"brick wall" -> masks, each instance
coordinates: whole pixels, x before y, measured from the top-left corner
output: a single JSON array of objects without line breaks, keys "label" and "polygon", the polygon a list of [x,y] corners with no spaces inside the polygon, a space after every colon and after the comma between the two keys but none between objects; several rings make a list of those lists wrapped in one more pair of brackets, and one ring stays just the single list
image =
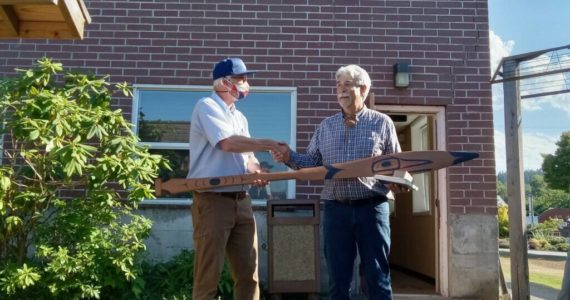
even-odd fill
[{"label": "brick wall", "polygon": [[[447,150],[480,152],[480,159],[449,169],[450,213],[496,214],[496,190],[491,89],[488,82],[490,77],[487,0],[460,1],[444,0],[363,1],[305,0],[222,0],[218,1],[152,0],[135,1],[119,0],[84,0],[93,19],[83,41],[27,40],[0,40],[0,76],[12,75],[15,67],[25,68],[44,55],[60,61],[68,68],[93,71],[101,75],[110,73],[112,82],[126,81],[135,84],[211,84],[210,73],[214,63],[227,56],[241,56],[250,69],[259,70],[251,82],[258,86],[294,86],[298,88],[297,144],[300,151],[306,147],[316,125],[325,117],[338,111],[334,87],[334,73],[341,65],[356,63],[368,70],[373,80],[371,92],[375,93],[377,104],[447,106]],[[410,88],[399,90],[392,88],[392,64],[401,60],[410,62],[412,75]],[[316,198],[320,189],[319,182],[298,182],[297,198]],[[130,112],[130,100],[118,98],[116,105]]]}]

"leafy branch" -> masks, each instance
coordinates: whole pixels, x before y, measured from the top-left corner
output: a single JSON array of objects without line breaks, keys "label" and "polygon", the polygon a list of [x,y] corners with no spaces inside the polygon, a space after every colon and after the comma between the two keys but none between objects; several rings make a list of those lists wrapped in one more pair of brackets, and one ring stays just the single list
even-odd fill
[{"label": "leafy branch", "polygon": [[152,184],[160,168],[170,168],[161,156],[150,154],[147,149],[139,145],[139,138],[131,131],[132,125],[126,121],[121,110],[112,108],[113,92],[117,91],[128,97],[133,95],[126,83],[117,84],[112,91],[107,76],[100,78],[90,74],[64,73],[62,65],[44,57],[30,70],[18,70],[20,76],[0,80],[0,123],[4,141],[0,171],[0,298],[34,298],[38,295],[43,298],[99,298],[102,289],[116,287],[118,282],[131,281],[138,276],[137,255],[145,249],[143,241],[148,235],[151,224],[149,220],[132,212],[144,198],[153,198]]}]

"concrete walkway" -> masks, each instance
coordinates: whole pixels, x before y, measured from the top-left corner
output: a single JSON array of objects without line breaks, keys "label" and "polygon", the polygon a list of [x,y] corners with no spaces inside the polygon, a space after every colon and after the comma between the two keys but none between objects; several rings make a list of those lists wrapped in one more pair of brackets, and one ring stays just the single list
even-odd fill
[{"label": "concrete walkway", "polygon": [[[560,290],[536,284],[530,283],[531,300],[555,300]],[[546,251],[532,250],[528,250],[528,257],[539,258],[545,258],[553,260],[560,260],[563,264],[567,258],[567,252]],[[393,298],[395,300],[448,300],[451,299],[437,295],[400,295],[396,294]],[[506,254],[510,253],[509,249],[500,248],[498,252]],[[506,281],[509,292],[512,295],[510,279]],[[362,296],[353,298],[353,300],[363,300],[366,298]]]},{"label": "concrete walkway", "polygon": [[[530,286],[531,300],[551,300],[556,299],[560,289],[553,289],[553,288],[537,284],[530,282]],[[528,257],[539,258],[544,258],[554,260],[560,260],[562,264],[566,262],[567,256],[567,252],[546,251],[532,250],[528,250]],[[505,280],[510,293],[512,296],[511,285],[510,280]],[[499,249],[499,253],[510,253],[509,249]]]},{"label": "concrete walkway", "polygon": [[[559,292],[559,289],[555,289],[541,285],[535,284],[531,282],[530,285],[530,292],[531,296],[530,299],[533,300],[556,300]],[[506,282],[510,294],[512,295],[511,287],[511,283],[508,279]]]},{"label": "concrete walkway", "polygon": [[[550,258],[558,260],[566,260],[567,256],[567,252],[548,251],[532,250],[528,249],[528,257],[535,257]],[[499,248],[499,253],[510,253],[510,249]]]}]

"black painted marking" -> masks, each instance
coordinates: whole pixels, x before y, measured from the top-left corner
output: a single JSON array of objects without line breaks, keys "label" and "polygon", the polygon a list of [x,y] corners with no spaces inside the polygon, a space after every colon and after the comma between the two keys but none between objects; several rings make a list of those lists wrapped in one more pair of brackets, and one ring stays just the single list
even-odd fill
[{"label": "black painted marking", "polygon": [[219,185],[221,182],[220,178],[214,177],[216,178],[211,178],[209,182],[211,184],[209,185],[215,186]]},{"label": "black painted marking", "polygon": [[479,154],[474,152],[449,152],[454,158],[453,165],[463,162],[471,160],[479,157]]},{"label": "black painted marking", "polygon": [[400,167],[400,160],[396,158],[392,157],[388,157],[374,162],[371,167],[372,172],[375,174],[379,172],[383,172],[393,170],[399,169]]},{"label": "black painted marking", "polygon": [[404,168],[409,170],[423,166],[428,166],[424,169],[418,170],[413,170],[409,172],[417,173],[424,172],[429,170],[429,165],[434,163],[433,161],[428,159],[406,159],[394,157],[389,157],[378,161],[373,164],[372,169],[373,173],[377,174],[381,172],[392,171]]},{"label": "black painted marking", "polygon": [[325,176],[325,179],[331,179],[339,172],[343,170],[341,169],[335,168],[334,166],[330,165],[324,165],[324,166],[327,170],[327,172]]}]

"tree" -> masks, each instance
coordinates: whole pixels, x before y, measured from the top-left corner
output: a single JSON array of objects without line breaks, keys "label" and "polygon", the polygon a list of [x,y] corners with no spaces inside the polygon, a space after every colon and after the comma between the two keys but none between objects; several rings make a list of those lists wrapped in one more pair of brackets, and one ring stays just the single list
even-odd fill
[{"label": "tree", "polygon": [[[532,182],[535,176],[542,176],[543,172],[540,170],[525,170],[524,172],[525,190],[527,194],[531,194],[536,197],[539,190],[534,189],[536,188],[540,188],[540,185],[534,186]],[[504,201],[508,203],[508,193],[506,185],[507,177],[507,172],[503,171],[497,173],[497,193]]]},{"label": "tree", "polygon": [[[31,70],[19,70],[19,77],[0,80],[0,113],[4,137],[3,162],[0,168],[0,298],[31,299],[61,299],[98,298],[103,291],[126,285],[131,286],[135,294],[141,283],[135,281],[139,270],[136,264],[137,255],[145,249],[143,239],[148,235],[151,224],[149,220],[132,212],[143,198],[153,198],[151,184],[160,167],[168,167],[164,158],[148,153],[147,149],[138,145],[138,139],[131,130],[131,124],[124,119],[121,110],[111,110],[111,94],[106,79],[84,74],[62,74],[63,66],[44,57]],[[119,84],[115,87],[127,97],[131,94],[126,84]]]},{"label": "tree", "polygon": [[544,179],[544,175],[534,175],[531,180],[530,185],[531,189],[531,193],[534,197],[538,197],[548,189],[548,186]]},{"label": "tree", "polygon": [[497,174],[497,181],[501,181],[502,183],[506,183],[506,175],[507,175],[506,171],[499,171]]},{"label": "tree", "polygon": [[497,181],[497,195],[501,197],[504,201],[508,203],[508,197],[506,185],[501,181]]},{"label": "tree", "polygon": [[562,133],[560,140],[556,144],[558,147],[554,154],[544,155],[544,159],[542,167],[544,174],[544,178],[551,188],[563,190],[570,192],[570,131]]},{"label": "tree", "polygon": [[552,189],[545,189],[542,194],[535,199],[534,204],[534,210],[535,214],[539,215],[545,211],[551,208],[570,208],[569,194],[565,191]]}]

